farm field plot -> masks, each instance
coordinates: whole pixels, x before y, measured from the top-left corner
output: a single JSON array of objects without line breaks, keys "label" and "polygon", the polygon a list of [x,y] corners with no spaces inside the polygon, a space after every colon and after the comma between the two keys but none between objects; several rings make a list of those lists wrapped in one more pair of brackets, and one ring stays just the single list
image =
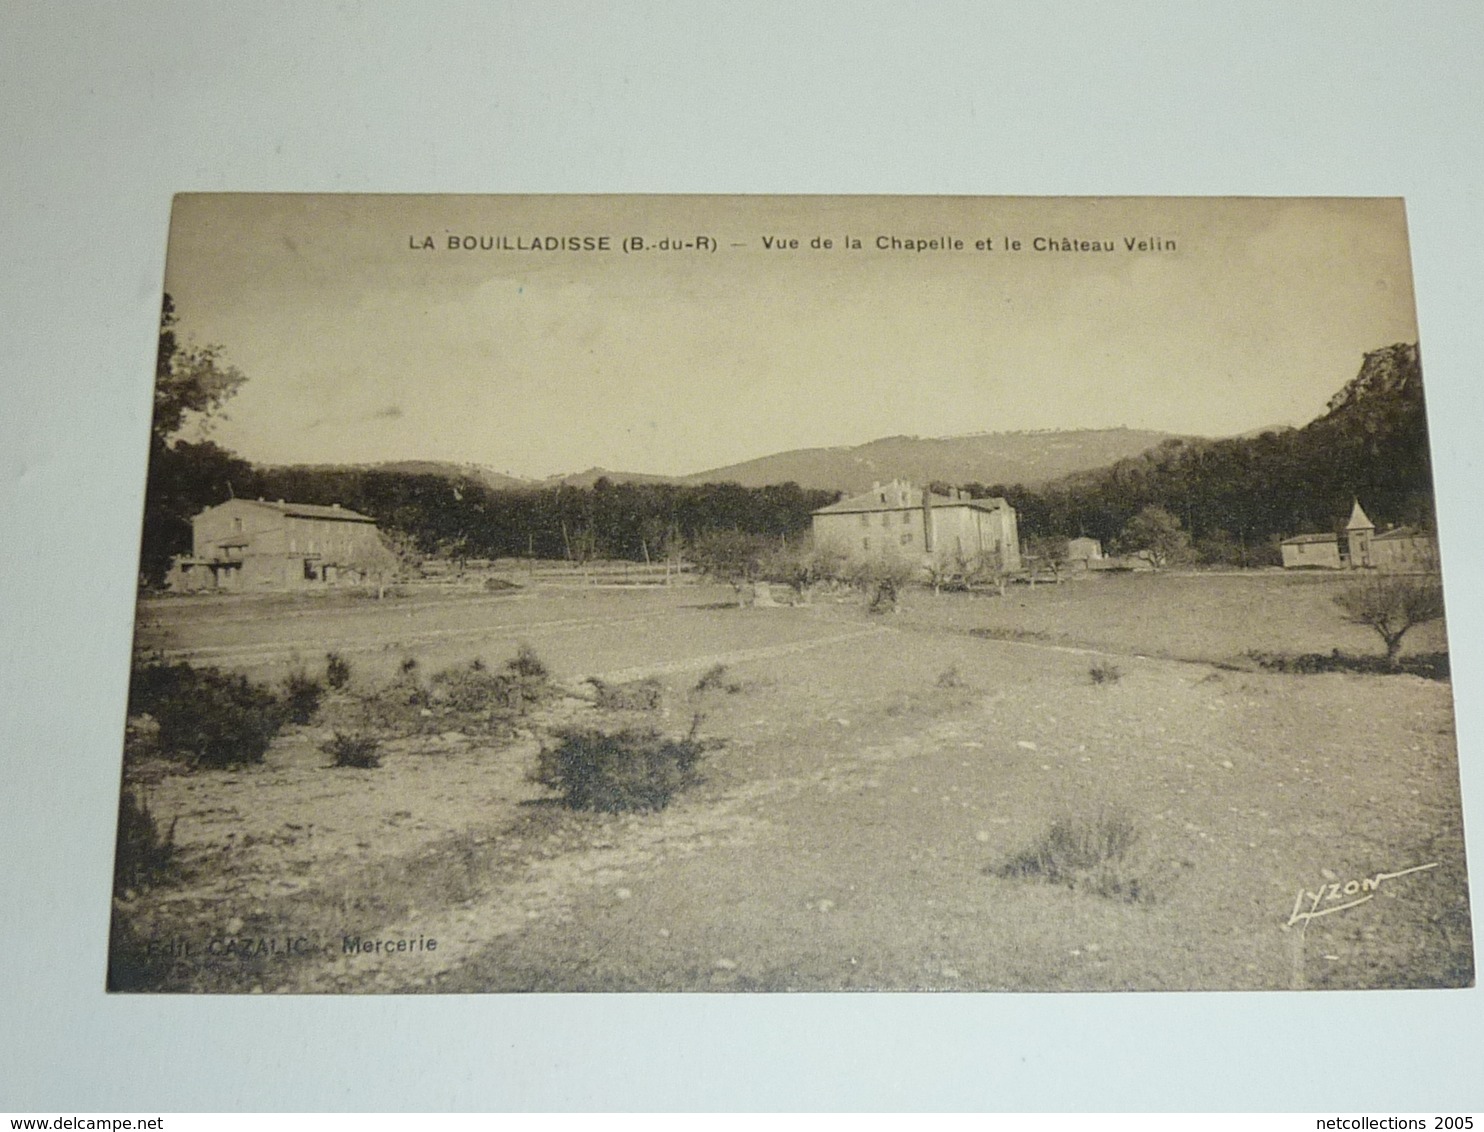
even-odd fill
[{"label": "farm field plot", "polygon": [[[141,609],[139,647],[272,681],[341,653],[353,674],[307,724],[284,727],[258,766],[188,771],[148,759],[126,774],[175,841],[175,873],[115,901],[114,980],[128,989],[286,992],[1284,989],[1470,985],[1473,966],[1450,685],[1412,675],[1278,673],[1232,663],[1251,651],[1376,653],[1376,637],[1338,618],[1331,579],[1254,574],[1224,577],[1139,576],[1011,589],[1004,598],[909,591],[899,614],[870,615],[858,601],[820,597],[809,605],[739,609],[725,587],[689,586],[653,591],[572,590],[334,603],[265,599],[147,602]],[[568,811],[530,774],[564,728],[602,726],[698,737],[700,780],[657,812],[613,814]],[[436,700],[380,733],[380,766],[332,769],[322,747],[376,688],[479,659],[495,669],[526,643],[549,670],[554,691],[505,729],[440,718]],[[650,679],[643,702],[604,702],[603,687]],[[1407,652],[1445,648],[1440,624],[1413,631]]]}]

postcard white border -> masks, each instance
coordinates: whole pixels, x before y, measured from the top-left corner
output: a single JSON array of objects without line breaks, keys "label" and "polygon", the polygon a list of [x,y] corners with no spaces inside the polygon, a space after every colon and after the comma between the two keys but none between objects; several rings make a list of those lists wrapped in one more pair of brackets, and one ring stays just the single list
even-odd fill
[{"label": "postcard white border", "polygon": [[1484,854],[1484,621],[1484,531],[1475,519],[1484,345],[1483,215],[1484,152],[1474,121],[1484,88],[1475,56],[1484,20],[1470,8],[1362,4],[1112,5],[1090,2],[993,6],[660,4],[637,7],[520,3],[481,9],[434,3],[384,10],[327,6],[27,8],[11,11],[0,114],[4,304],[0,380],[9,409],[0,423],[0,877],[1,1109],[911,1108],[1459,1111],[1484,1108],[1476,1061],[1484,1040],[1481,991],[1239,995],[498,997],[419,999],[105,998],[102,987],[112,838],[153,345],[171,193],[180,190],[879,192],[1006,194],[1404,195],[1408,201],[1446,572],[1465,806],[1475,866]]}]

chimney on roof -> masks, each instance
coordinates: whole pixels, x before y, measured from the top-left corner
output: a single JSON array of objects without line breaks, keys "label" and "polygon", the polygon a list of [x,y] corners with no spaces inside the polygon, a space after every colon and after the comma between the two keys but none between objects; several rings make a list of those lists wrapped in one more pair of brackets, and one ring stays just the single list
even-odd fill
[{"label": "chimney on roof", "polygon": [[331,505],[332,509],[337,510],[341,509],[341,504],[337,502],[333,502]]},{"label": "chimney on roof", "polygon": [[925,487],[922,492],[922,501],[921,505],[923,525],[924,552],[932,553],[933,548],[932,505],[932,493],[930,488]]}]

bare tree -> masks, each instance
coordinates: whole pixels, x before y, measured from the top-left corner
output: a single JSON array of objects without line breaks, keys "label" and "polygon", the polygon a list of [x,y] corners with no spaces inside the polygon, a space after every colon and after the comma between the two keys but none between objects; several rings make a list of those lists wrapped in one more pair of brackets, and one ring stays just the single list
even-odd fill
[{"label": "bare tree", "polygon": [[860,560],[850,567],[850,581],[868,597],[868,607],[871,612],[899,612],[900,592],[920,574],[920,567],[908,560],[892,554]]},{"label": "bare tree", "polygon": [[1055,583],[1060,584],[1062,572],[1068,562],[1068,539],[1052,536],[1036,536],[1027,541],[1028,554],[1026,556],[1030,561],[1030,579],[1033,586],[1042,567],[1049,570]]},{"label": "bare tree", "polygon": [[1335,596],[1334,600],[1348,621],[1370,627],[1380,635],[1386,646],[1388,668],[1398,669],[1402,638],[1413,626],[1441,618],[1444,614],[1441,583],[1436,577],[1373,576],[1348,588]]}]

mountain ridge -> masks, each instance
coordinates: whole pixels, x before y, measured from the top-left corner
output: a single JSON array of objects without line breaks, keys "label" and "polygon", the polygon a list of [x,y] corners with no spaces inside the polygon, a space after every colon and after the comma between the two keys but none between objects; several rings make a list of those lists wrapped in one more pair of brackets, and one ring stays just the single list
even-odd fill
[{"label": "mountain ridge", "polygon": [[478,464],[431,460],[397,460],[373,463],[283,465],[278,467],[399,472],[471,480],[497,490],[541,490],[560,486],[590,488],[598,482],[693,486],[732,482],[748,488],[793,482],[806,489],[854,493],[869,489],[874,482],[903,478],[922,485],[931,482],[1041,485],[1074,473],[1102,467],[1181,437],[1161,431],[1120,428],[1100,429],[979,432],[948,437],[890,436],[855,445],[793,449],[684,475],[668,476],[592,467],[583,471],[540,478],[515,477]]}]

